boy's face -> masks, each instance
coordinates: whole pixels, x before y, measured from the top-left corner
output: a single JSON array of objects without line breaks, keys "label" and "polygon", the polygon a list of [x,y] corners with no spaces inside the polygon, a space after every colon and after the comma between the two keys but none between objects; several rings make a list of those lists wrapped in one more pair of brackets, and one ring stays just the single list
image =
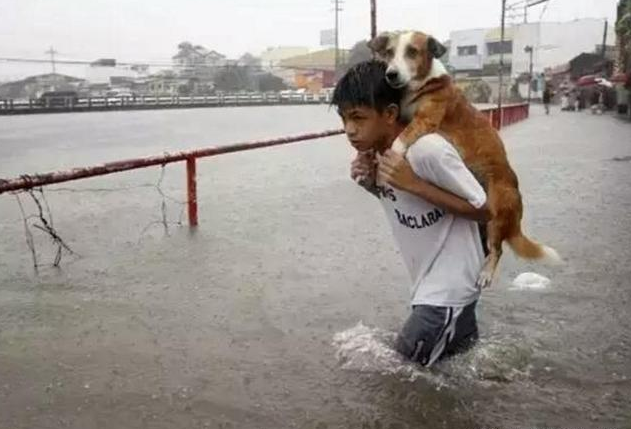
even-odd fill
[{"label": "boy's face", "polygon": [[340,106],[339,113],[342,119],[346,136],[353,147],[359,151],[363,151],[382,148],[389,143],[388,140],[397,126],[398,108],[393,105],[380,112],[373,108],[364,106]]}]

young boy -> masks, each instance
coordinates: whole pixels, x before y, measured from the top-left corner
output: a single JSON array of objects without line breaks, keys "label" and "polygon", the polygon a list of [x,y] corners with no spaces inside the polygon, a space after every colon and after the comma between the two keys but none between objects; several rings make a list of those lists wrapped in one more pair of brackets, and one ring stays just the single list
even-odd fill
[{"label": "young boy", "polygon": [[[485,223],[488,217],[485,192],[465,165],[453,146],[438,134],[426,135],[409,148],[405,158],[390,150],[392,143],[405,127],[398,113],[403,90],[390,88],[385,79],[385,65],[375,60],[355,65],[339,80],[333,95],[332,104],[337,106],[348,140],[359,153],[351,165],[351,177],[355,179],[363,177],[376,184],[364,186],[381,201],[412,279],[411,294],[412,311],[397,339],[396,348],[404,356],[425,366],[430,366],[439,359],[469,347],[478,337],[475,308],[480,292],[475,282],[483,263],[485,253],[478,222]],[[373,152],[376,156],[379,167],[375,168]]]}]

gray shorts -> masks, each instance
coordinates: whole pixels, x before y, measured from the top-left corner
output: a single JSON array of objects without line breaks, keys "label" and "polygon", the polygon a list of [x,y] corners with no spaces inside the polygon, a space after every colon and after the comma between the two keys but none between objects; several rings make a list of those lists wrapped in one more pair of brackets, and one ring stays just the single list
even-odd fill
[{"label": "gray shorts", "polygon": [[475,312],[476,300],[465,307],[446,307],[426,305],[417,305],[412,307],[412,311],[398,336],[396,343],[396,350],[407,358],[424,366],[429,366],[443,358],[465,350],[472,346],[478,338],[478,331]]}]

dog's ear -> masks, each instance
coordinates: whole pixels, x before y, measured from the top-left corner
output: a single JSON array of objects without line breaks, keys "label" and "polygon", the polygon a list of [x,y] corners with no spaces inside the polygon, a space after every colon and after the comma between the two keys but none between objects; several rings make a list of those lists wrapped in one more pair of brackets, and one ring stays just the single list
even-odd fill
[{"label": "dog's ear", "polygon": [[391,36],[391,32],[382,32],[374,38],[368,42],[368,47],[375,53],[382,53],[387,46]]},{"label": "dog's ear", "polygon": [[433,37],[429,37],[428,40],[428,50],[431,55],[435,58],[439,58],[443,56],[447,51],[447,48],[439,42]]}]

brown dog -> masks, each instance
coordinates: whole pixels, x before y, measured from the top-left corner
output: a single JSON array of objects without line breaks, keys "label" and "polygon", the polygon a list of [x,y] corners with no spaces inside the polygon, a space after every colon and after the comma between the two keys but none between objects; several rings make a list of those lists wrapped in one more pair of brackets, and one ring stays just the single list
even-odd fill
[{"label": "brown dog", "polygon": [[491,219],[488,223],[488,245],[490,253],[478,278],[477,284],[482,287],[489,286],[493,281],[502,251],[502,243],[505,239],[517,255],[529,259],[547,259],[552,262],[561,261],[555,249],[534,242],[523,234],[520,227],[523,210],[517,177],[509,164],[503,144],[498,134],[487,118],[473,107],[453,83],[439,59],[447,50],[432,37],[420,32],[401,32],[397,33],[382,33],[368,44],[379,59],[387,63],[386,79],[392,87],[406,87],[405,95],[401,105],[402,116],[410,122],[393,144],[392,149],[402,154],[423,135],[430,133],[438,133],[444,136],[455,146],[468,168],[481,180],[487,191]]}]

